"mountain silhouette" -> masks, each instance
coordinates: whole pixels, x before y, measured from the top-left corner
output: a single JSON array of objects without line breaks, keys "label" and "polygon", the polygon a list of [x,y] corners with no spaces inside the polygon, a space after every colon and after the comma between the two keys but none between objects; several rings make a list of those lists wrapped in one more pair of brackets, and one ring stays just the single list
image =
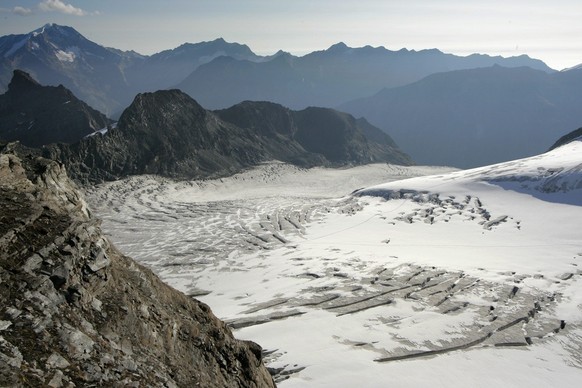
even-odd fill
[{"label": "mountain silhouette", "polygon": [[19,141],[26,146],[39,147],[46,144],[59,142],[68,143],[73,143],[94,132],[105,128],[112,123],[109,119],[80,100],[69,90],[62,86],[42,86],[27,73],[20,70],[15,70],[7,92],[0,96],[0,139],[7,141]]},{"label": "mountain silhouette", "polygon": [[549,74],[545,72],[525,67],[511,68],[493,66],[488,68],[455,71],[431,75],[416,83],[396,88],[385,89],[372,96],[340,105],[339,109],[350,113],[357,117],[365,117],[373,124],[389,132],[396,142],[420,164],[447,165],[466,168],[490,164],[533,155],[543,152],[561,133],[555,132],[560,129],[578,127],[582,121],[582,69],[577,69]]},{"label": "mountain silhouette", "polygon": [[102,46],[86,38],[72,27],[49,24],[27,34],[8,35],[0,37],[0,92],[5,91],[15,69],[23,69],[44,85],[64,85],[82,100],[111,117],[115,116],[131,103],[136,94],[177,87],[185,91],[208,109],[222,109],[246,100],[277,102],[293,109],[303,109],[309,106],[333,107],[350,100],[374,94],[384,87],[402,86],[437,72],[488,66],[498,64],[509,67],[527,66],[548,72],[553,71],[542,62],[525,56],[506,58],[475,54],[463,57],[443,53],[436,49],[416,51],[403,49],[396,51],[370,46],[351,48],[343,43],[299,57],[280,51],[271,56],[258,56],[247,45],[230,43],[221,38],[206,42],[188,43],[149,56]]},{"label": "mountain silhouette", "polygon": [[463,57],[443,53],[437,49],[417,51],[404,49],[397,51],[392,51],[382,47],[372,47],[350,48],[341,42],[326,50],[313,52],[302,57],[298,57],[288,54],[282,54],[270,60],[260,62],[221,57],[198,68],[176,87],[189,94],[207,108],[216,109],[227,107],[244,100],[267,101],[276,102],[294,109],[302,109],[309,106],[320,106],[333,107],[356,98],[370,96],[385,87],[402,86],[434,73],[460,69],[487,67],[497,64],[509,67],[528,66],[547,72],[553,71],[542,62],[525,56],[508,58],[474,55]]}]

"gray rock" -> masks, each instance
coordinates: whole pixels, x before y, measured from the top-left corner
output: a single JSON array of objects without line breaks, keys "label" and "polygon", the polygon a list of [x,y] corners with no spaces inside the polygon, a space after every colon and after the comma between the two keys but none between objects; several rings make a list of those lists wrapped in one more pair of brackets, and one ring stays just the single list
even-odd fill
[{"label": "gray rock", "polygon": [[87,335],[81,331],[67,325],[61,332],[61,344],[74,359],[88,359],[93,349],[95,342]]},{"label": "gray rock", "polygon": [[94,261],[88,263],[88,265],[91,270],[91,271],[96,272],[110,265],[110,261],[109,259],[103,250],[98,250],[97,254],[96,252]]},{"label": "gray rock", "polygon": [[40,265],[41,265],[43,260],[41,256],[38,254],[34,254],[27,260],[25,265],[23,266],[23,270],[29,273],[39,269]]},{"label": "gray rock", "polygon": [[62,369],[66,368],[70,366],[70,363],[63,357],[60,354],[56,353],[52,353],[50,357],[47,360],[47,367],[51,369]]},{"label": "gray rock", "polygon": [[64,375],[62,371],[58,370],[56,370],[52,378],[48,383],[48,387],[55,388],[59,388],[63,387],[63,377]]}]

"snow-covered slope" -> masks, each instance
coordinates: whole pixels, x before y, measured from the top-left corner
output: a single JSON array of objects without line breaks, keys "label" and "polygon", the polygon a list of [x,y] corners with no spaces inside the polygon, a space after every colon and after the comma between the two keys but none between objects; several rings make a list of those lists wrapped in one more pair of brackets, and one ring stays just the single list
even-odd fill
[{"label": "snow-covered slope", "polygon": [[468,194],[472,191],[483,191],[483,187],[492,185],[507,190],[529,195],[544,201],[566,203],[582,206],[582,164],[582,139],[577,139],[554,150],[537,156],[469,170],[465,170],[444,176],[443,175],[419,178],[380,185],[358,191],[355,195],[376,196],[387,197],[391,198],[403,189],[422,192],[443,193],[463,193]]},{"label": "snow-covered slope", "polygon": [[[265,347],[268,365],[275,370],[281,387],[326,386],[407,387],[411,386],[452,387],[478,386],[577,387],[582,377],[582,291],[582,230],[579,223],[582,218],[582,143],[577,141],[540,156],[477,169],[457,172],[378,165],[342,170],[302,170],[279,164],[267,165],[224,180],[180,183],[143,176],[100,186],[89,194],[90,201],[104,220],[104,228],[119,247],[156,270],[167,282],[209,303],[218,316],[229,321],[238,338],[252,339]],[[342,193],[381,182],[388,182],[341,197]],[[436,175],[397,180],[429,173]]]}]

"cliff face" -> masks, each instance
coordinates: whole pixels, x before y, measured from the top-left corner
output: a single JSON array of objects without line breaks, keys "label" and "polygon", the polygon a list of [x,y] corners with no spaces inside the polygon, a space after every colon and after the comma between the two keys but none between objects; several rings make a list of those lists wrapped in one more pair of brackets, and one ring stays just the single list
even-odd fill
[{"label": "cliff face", "polygon": [[224,323],[216,318],[205,304],[192,299],[162,283],[153,273],[117,251],[101,233],[100,222],[92,217],[84,201],[59,163],[38,157],[18,157],[7,146],[0,158],[0,386],[80,386],[136,386],[273,387],[273,382],[261,359],[261,348],[253,343],[236,340]]}]

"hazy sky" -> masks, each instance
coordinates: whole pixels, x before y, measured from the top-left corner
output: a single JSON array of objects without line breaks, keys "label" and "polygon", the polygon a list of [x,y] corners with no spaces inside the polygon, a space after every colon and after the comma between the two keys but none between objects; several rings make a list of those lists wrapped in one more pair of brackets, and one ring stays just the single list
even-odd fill
[{"label": "hazy sky", "polygon": [[172,1],[128,0],[0,0],[0,35],[29,32],[49,22],[72,26],[89,39],[106,46],[148,54],[175,47],[185,42],[200,42],[222,37],[227,41],[247,44],[257,54],[271,54],[280,49],[299,55],[327,48],[340,40],[352,47],[368,45],[385,47],[392,50],[437,48],[443,51],[463,55],[475,52],[507,56],[526,54],[542,60],[555,69],[561,69],[582,63],[582,0],[361,0],[353,1],[331,0],[179,0]]}]

